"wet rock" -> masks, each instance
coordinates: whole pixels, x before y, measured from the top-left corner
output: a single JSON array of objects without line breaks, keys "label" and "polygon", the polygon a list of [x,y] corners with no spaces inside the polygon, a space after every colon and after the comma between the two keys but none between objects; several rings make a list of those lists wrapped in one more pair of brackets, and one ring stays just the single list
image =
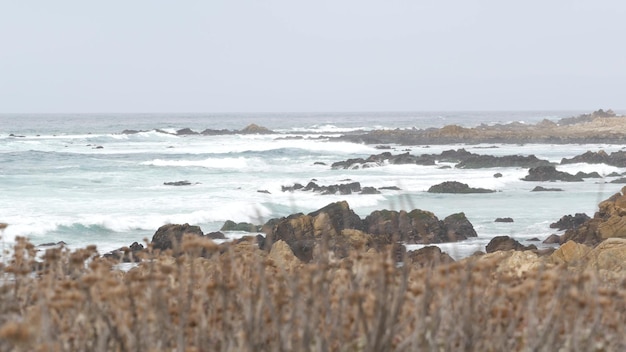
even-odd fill
[{"label": "wet rock", "polygon": [[226,237],[223,233],[219,231],[214,231],[216,232],[212,232],[205,234],[205,236],[211,239],[226,239]]},{"label": "wet rock", "polygon": [[446,264],[454,262],[454,259],[444,252],[442,252],[440,248],[436,246],[427,246],[420,249],[413,251],[408,251],[406,255],[406,259],[408,263],[416,267],[421,268],[432,268],[440,264]]},{"label": "wet rock", "polygon": [[170,249],[178,250],[181,242],[184,235],[189,234],[198,236],[202,236],[204,235],[199,226],[192,226],[186,223],[184,224],[167,224],[160,227],[153,236],[151,242],[153,249],[162,251]]},{"label": "wet rock", "polygon": [[521,180],[528,181],[554,181],[577,182],[582,182],[583,178],[579,176],[573,175],[565,172],[557,171],[554,166],[538,166],[540,167],[531,168],[528,175]]},{"label": "wet rock", "polygon": [[453,193],[457,194],[478,193],[493,193],[496,191],[482,188],[471,188],[466,184],[455,181],[447,181],[433,186],[431,186],[428,190],[429,193]]},{"label": "wet rock", "polygon": [[541,243],[548,244],[557,244],[561,243],[561,238],[559,235],[553,234],[549,236]]},{"label": "wet rock", "polygon": [[399,190],[397,191],[402,190],[399,187],[395,186],[383,186],[385,187],[380,187],[377,189],[382,190]]},{"label": "wet rock", "polygon": [[490,240],[486,247],[486,253],[492,253],[498,251],[506,251],[513,250],[517,251],[534,250],[538,249],[533,245],[525,246],[516,240],[508,236],[496,236]]},{"label": "wet rock", "polygon": [[496,173],[492,176],[495,178],[500,178],[504,176],[500,173]]},{"label": "wet rock", "polygon": [[550,228],[555,228],[559,230],[564,230],[577,228],[579,226],[591,219],[587,214],[583,213],[576,213],[574,216],[570,215],[566,215],[564,216],[556,222],[550,224]]},{"label": "wet rock", "polygon": [[594,164],[605,164],[618,167],[626,167],[626,151],[619,151],[608,154],[605,151],[601,150],[597,152],[588,151],[583,154],[574,157],[569,159],[564,157],[561,161],[561,164],[583,163]]},{"label": "wet rock", "polygon": [[550,192],[559,191],[563,191],[563,189],[559,188],[546,188],[541,186],[537,186],[530,191],[532,192]]},{"label": "wet rock", "polygon": [[270,194],[272,193],[267,190],[257,190],[258,193]]},{"label": "wet rock", "polygon": [[513,223],[514,221],[513,219],[509,217],[504,217],[506,218],[497,218],[493,221],[495,222],[506,223]]},{"label": "wet rock", "polygon": [[164,182],[163,185],[170,186],[189,186],[193,184],[189,181],[185,180],[181,181],[169,182]]},{"label": "wet rock", "polygon": [[360,193],[361,194],[380,194],[381,192],[375,188],[373,187],[363,187]]},{"label": "wet rock", "polygon": [[274,134],[275,132],[264,127],[254,124],[250,124],[244,128],[239,131],[239,133],[244,134]]},{"label": "wet rock", "polygon": [[182,136],[189,135],[196,135],[200,133],[194,131],[189,128],[184,128],[176,131],[176,135]]},{"label": "wet rock", "polygon": [[258,232],[261,230],[261,226],[259,226],[249,223],[245,222],[235,223],[234,221],[228,220],[227,220],[220,229],[220,231],[233,231],[254,232]]},{"label": "wet rock", "polygon": [[458,168],[468,169],[501,167],[533,167],[550,165],[550,161],[538,159],[535,155],[524,156],[518,155],[501,156],[485,155],[475,155],[466,158],[455,166]]}]

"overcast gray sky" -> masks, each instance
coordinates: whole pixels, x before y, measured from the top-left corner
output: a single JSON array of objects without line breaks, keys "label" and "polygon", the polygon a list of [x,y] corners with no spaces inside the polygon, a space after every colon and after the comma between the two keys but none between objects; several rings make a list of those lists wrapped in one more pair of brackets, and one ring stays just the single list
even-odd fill
[{"label": "overcast gray sky", "polygon": [[0,0],[0,112],[230,112],[491,110],[626,109],[626,0],[485,1],[469,0],[411,1],[331,0],[300,1],[292,0],[162,1],[158,0],[106,1],[32,1]]}]

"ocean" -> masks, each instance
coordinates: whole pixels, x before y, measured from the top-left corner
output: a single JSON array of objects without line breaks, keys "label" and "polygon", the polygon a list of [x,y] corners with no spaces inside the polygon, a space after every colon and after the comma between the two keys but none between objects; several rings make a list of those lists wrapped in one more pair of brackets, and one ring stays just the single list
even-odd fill
[{"label": "ocean", "polygon": [[[168,223],[187,223],[200,226],[205,233],[219,230],[226,220],[261,224],[270,219],[299,212],[308,213],[338,200],[346,200],[362,218],[377,209],[408,210],[416,208],[433,212],[441,219],[456,212],[464,212],[479,236],[462,242],[438,245],[453,257],[460,258],[484,249],[491,238],[500,235],[512,236],[527,245],[534,236],[542,240],[556,232],[548,226],[564,215],[584,212],[592,216],[600,201],[619,191],[623,185],[605,183],[603,179],[587,179],[581,183],[546,183],[521,181],[528,171],[522,168],[493,168],[470,170],[413,165],[391,165],[355,170],[332,170],[332,162],[382,153],[375,145],[330,141],[328,137],[359,130],[441,127],[450,124],[466,126],[514,122],[533,123],[578,115],[589,111],[551,111],[547,112],[426,112],[378,113],[106,114],[0,114],[0,221],[9,224],[2,234],[4,243],[10,245],[17,236],[28,237],[35,245],[63,241],[72,249],[95,244],[101,253],[150,238],[161,225]],[[589,151],[618,151],[624,146],[603,144],[549,145],[528,144],[468,145],[392,146],[391,153],[398,154],[407,150],[416,155],[462,148],[474,153],[497,155],[530,155],[556,162]],[[282,192],[280,187],[307,183],[313,179],[320,185],[344,183],[349,179],[371,187],[397,186],[401,190],[386,190],[374,195],[324,195],[306,192]],[[174,132],[185,127],[200,132],[206,129],[242,129],[252,123],[271,129],[276,133],[267,135],[177,136],[156,131]],[[494,189],[499,192],[488,194],[429,194],[427,188],[444,181],[460,181],[475,187]],[[602,175],[626,170],[606,165],[571,164],[556,167],[569,173],[597,171]],[[537,185],[562,188],[564,192],[529,192]],[[190,186],[167,186],[165,182],[190,181]],[[497,217],[512,217],[514,223],[495,223]],[[235,238],[245,234],[232,231],[227,237]],[[121,134],[125,130],[142,130],[135,134]],[[494,173],[501,173],[504,177],[494,178]]]}]

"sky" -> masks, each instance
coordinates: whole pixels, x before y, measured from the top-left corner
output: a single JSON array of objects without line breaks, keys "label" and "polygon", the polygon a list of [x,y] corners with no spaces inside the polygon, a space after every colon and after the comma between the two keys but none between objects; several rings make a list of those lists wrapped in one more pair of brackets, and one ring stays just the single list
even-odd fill
[{"label": "sky", "polygon": [[0,113],[161,112],[262,112],[523,110],[583,110],[626,109],[626,0],[553,0],[549,1],[455,0],[320,0],[310,1],[288,0],[167,1],[163,0],[104,1],[32,0],[28,1],[0,0]]}]

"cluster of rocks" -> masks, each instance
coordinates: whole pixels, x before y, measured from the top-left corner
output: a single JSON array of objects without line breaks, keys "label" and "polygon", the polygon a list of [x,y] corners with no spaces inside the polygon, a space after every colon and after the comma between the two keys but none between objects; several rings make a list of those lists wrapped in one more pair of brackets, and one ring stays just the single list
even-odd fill
[{"label": "cluster of rocks", "polygon": [[371,155],[367,158],[354,158],[343,161],[336,162],[331,165],[331,169],[353,169],[366,168],[388,164],[405,164],[428,165],[434,165],[438,162],[445,162],[456,163],[456,168],[472,169],[483,168],[506,167],[532,167],[544,165],[550,165],[549,161],[540,159],[533,155],[526,156],[516,155],[501,156],[483,155],[472,153],[464,149],[448,150],[438,154],[423,154],[418,156],[412,155],[407,152],[401,154],[395,155],[390,152],[384,152],[379,154]]},{"label": "cluster of rocks", "polygon": [[377,145],[384,144],[413,145],[465,143],[469,144],[490,143],[518,144],[523,143],[574,144],[609,143],[622,144],[626,143],[626,118],[599,110],[589,115],[583,115],[573,118],[563,119],[557,122],[545,120],[533,125],[514,122],[509,124],[483,125],[472,128],[450,125],[439,128],[417,129],[376,130],[363,133],[353,133],[333,138],[337,140]]},{"label": "cluster of rocks", "polygon": [[596,152],[588,151],[580,155],[576,156],[572,158],[564,158],[561,160],[561,164],[583,163],[594,164],[605,164],[614,166],[619,167],[626,167],[626,151],[617,151],[609,154],[602,150]]},{"label": "cluster of rocks", "polygon": [[[283,218],[272,219],[261,226],[243,223],[226,222],[219,232],[205,235],[199,227],[186,224],[168,224],[159,228],[151,239],[151,250],[172,250],[174,254],[181,252],[180,244],[185,236],[194,236],[216,238],[223,235],[222,231],[246,231],[257,232],[253,239],[261,249],[270,249],[273,243],[281,241],[287,244],[296,257],[306,263],[314,257],[314,251],[321,251],[325,248],[339,258],[347,256],[350,250],[379,250],[395,246],[400,254],[406,250],[400,243],[415,244],[424,244],[460,241],[477,235],[472,225],[463,212],[453,214],[441,220],[431,212],[418,209],[408,211],[377,210],[362,220],[349,206],[347,201],[335,202],[308,214],[297,213]],[[142,245],[135,243],[128,248],[121,248],[106,255],[124,261],[136,261],[145,250]],[[233,243],[224,243],[219,246],[227,247]]]},{"label": "cluster of rocks", "polygon": [[[298,182],[291,186],[282,186],[281,189],[284,192],[305,191],[309,191],[319,193],[323,195],[330,195],[339,194],[346,195],[355,193],[362,194],[380,194],[381,192],[376,188],[368,186],[364,187],[363,188],[359,182],[354,182],[324,186],[319,185],[313,181],[304,186]],[[389,187],[380,189],[391,189]]]},{"label": "cluster of rocks", "polygon": [[[170,134],[179,136],[198,135],[210,136],[219,135],[249,134],[274,134],[275,132],[271,130],[261,126],[255,124],[251,124],[240,130],[234,130],[222,129],[218,130],[212,129],[206,129],[200,132],[195,131],[189,128],[180,129],[173,133],[158,129],[154,131],[161,133]],[[148,131],[142,130],[124,130],[121,134],[135,134]]]}]

